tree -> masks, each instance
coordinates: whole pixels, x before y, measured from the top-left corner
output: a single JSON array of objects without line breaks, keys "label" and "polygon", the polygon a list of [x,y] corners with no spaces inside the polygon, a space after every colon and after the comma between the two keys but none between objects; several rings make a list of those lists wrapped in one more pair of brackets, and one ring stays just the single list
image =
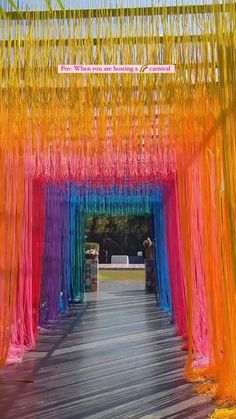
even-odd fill
[{"label": "tree", "polygon": [[100,246],[100,260],[104,261],[105,250],[109,251],[109,254],[126,254],[130,256],[136,256],[137,252],[142,250],[142,244],[144,239],[148,236],[152,237],[152,232],[151,217],[147,215],[142,216],[132,216],[128,217],[122,216],[92,216],[87,218],[86,229],[87,241],[97,242]]}]

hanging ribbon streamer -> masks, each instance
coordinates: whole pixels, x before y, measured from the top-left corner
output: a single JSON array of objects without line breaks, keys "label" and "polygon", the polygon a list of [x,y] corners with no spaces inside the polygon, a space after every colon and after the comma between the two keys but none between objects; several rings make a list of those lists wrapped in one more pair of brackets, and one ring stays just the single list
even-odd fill
[{"label": "hanging ribbon streamer", "polygon": [[168,260],[167,249],[166,236],[166,232],[165,211],[163,203],[164,202],[160,203],[153,201],[154,225],[155,249],[156,274],[157,278],[159,294],[160,306],[163,311],[167,311],[172,313],[172,302],[170,284],[170,280]]},{"label": "hanging ribbon streamer", "polygon": [[166,232],[168,255],[168,260],[169,272],[171,287],[171,292],[173,308],[173,312],[176,325],[177,331],[182,337],[187,337],[187,318],[186,295],[183,264],[183,253],[179,217],[178,206],[177,187],[176,180],[165,186],[164,193],[164,202],[166,226]]}]

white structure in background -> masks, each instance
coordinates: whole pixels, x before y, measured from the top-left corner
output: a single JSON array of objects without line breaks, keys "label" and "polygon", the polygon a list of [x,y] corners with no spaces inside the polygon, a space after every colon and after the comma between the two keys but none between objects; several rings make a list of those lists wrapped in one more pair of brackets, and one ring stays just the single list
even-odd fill
[{"label": "white structure in background", "polygon": [[111,260],[111,264],[116,264],[129,265],[129,259],[127,255],[112,255]]},{"label": "white structure in background", "polygon": [[143,256],[143,252],[142,251],[138,251],[137,254],[137,256],[142,257]]}]

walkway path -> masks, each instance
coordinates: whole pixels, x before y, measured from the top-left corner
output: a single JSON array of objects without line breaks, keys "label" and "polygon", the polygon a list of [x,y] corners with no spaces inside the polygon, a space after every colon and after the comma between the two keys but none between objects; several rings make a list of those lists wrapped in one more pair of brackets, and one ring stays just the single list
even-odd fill
[{"label": "walkway path", "polygon": [[192,386],[183,379],[183,368],[186,354],[179,349],[180,340],[176,335],[173,326],[169,324],[167,315],[162,313],[157,309],[154,297],[144,294],[142,281],[111,281],[103,281],[98,298],[90,293],[90,300],[85,311],[67,318],[51,331],[48,331],[42,335],[35,351],[27,354],[24,362],[19,365],[9,366],[0,371],[0,417],[19,419],[83,419],[87,418],[96,419],[150,419],[154,418],[177,419],[205,419],[214,407],[207,398],[195,395],[192,391]]}]

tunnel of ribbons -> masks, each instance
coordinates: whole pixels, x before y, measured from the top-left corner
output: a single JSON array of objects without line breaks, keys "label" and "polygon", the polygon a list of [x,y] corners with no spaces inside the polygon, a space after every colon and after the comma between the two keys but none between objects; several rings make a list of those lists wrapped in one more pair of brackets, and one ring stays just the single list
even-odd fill
[{"label": "tunnel of ribbons", "polygon": [[[188,381],[197,382],[196,391],[213,396],[220,404],[236,402],[236,105],[236,8],[234,0],[226,2],[219,1],[171,5],[111,8],[107,1],[101,1],[101,9],[90,8],[64,9],[62,4],[53,10],[49,2],[40,1],[42,9],[37,11],[0,8],[0,313],[0,365],[21,361],[25,352],[34,348],[39,329],[55,323],[67,312],[72,301],[86,301],[83,278],[85,220],[87,215],[132,215],[152,214],[156,243],[157,277],[160,307],[173,317],[176,330],[188,347],[187,361],[183,373]],[[58,74],[58,64],[122,64],[175,64],[175,73]]]}]

